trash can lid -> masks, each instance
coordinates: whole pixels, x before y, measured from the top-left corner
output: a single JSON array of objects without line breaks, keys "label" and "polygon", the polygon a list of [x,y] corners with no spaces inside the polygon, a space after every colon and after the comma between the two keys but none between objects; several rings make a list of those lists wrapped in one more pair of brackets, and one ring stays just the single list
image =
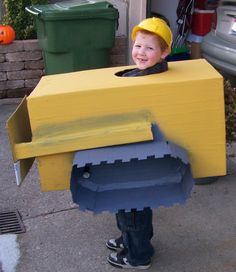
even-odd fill
[{"label": "trash can lid", "polygon": [[106,1],[102,0],[71,0],[69,1],[59,2],[54,4],[42,5],[33,5],[29,7],[25,7],[27,11],[43,20],[67,20],[80,19],[95,18],[118,19],[118,10],[114,8],[112,4]]}]

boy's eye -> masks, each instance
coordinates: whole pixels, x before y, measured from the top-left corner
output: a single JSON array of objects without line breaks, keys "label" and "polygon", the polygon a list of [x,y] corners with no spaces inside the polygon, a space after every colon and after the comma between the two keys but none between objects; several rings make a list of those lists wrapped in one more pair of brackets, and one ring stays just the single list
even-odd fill
[{"label": "boy's eye", "polygon": [[153,50],[153,48],[151,47],[146,47],[150,50]]},{"label": "boy's eye", "polygon": [[135,46],[136,48],[140,48],[141,46],[137,44]]}]

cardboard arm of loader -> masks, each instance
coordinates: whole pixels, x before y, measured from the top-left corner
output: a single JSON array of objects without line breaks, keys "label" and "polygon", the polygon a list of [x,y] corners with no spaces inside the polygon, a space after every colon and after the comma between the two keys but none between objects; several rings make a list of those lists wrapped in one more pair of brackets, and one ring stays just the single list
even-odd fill
[{"label": "cardboard arm of loader", "polygon": [[26,96],[7,122],[7,128],[14,162],[14,166],[17,184],[18,186],[23,181],[30,169],[34,161],[35,157],[51,155],[61,153],[70,152],[94,148],[132,143],[153,140],[153,134],[151,129],[152,125],[150,113],[144,112],[140,112],[129,114],[125,114],[106,117],[93,118],[88,120],[89,125],[81,126],[76,127],[75,122],[68,130],[68,124],[60,124],[58,128],[54,130],[53,135],[49,130],[45,129],[44,134],[40,137],[32,137],[32,133],[30,123],[30,119],[27,107],[27,101]]}]

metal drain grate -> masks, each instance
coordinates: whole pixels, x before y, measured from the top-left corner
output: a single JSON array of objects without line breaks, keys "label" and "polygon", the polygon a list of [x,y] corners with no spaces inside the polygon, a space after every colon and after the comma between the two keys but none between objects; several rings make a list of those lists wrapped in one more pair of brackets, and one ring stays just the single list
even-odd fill
[{"label": "metal drain grate", "polygon": [[25,227],[23,223],[19,212],[16,210],[14,211],[10,211],[0,212],[0,234],[7,234],[11,233],[16,234],[25,232]]}]

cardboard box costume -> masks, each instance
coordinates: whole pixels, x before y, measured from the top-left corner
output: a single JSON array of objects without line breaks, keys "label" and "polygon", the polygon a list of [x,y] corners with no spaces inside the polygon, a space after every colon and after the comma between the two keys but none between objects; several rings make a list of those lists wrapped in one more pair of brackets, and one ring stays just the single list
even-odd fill
[{"label": "cardboard box costume", "polygon": [[[164,73],[135,78],[117,77],[116,73],[131,67],[118,67],[83,71],[57,75],[44,76],[29,97],[25,98],[14,114],[10,118],[7,124],[18,183],[25,177],[35,157],[37,158],[41,187],[42,191],[70,189],[70,181],[73,165],[78,165],[78,161],[73,161],[75,153],[84,150],[92,150],[95,155],[98,148],[109,147],[114,147],[114,152],[117,145],[125,145],[154,140],[153,126],[157,125],[167,140],[187,151],[192,172],[194,178],[225,175],[226,171],[225,130],[223,80],[219,73],[209,64],[204,59],[169,63],[169,70]],[[103,159],[98,163],[104,165],[109,159],[104,158],[104,152]],[[116,159],[122,162],[122,157]],[[138,154],[136,158],[141,161]],[[134,160],[134,155],[129,157]]]}]

